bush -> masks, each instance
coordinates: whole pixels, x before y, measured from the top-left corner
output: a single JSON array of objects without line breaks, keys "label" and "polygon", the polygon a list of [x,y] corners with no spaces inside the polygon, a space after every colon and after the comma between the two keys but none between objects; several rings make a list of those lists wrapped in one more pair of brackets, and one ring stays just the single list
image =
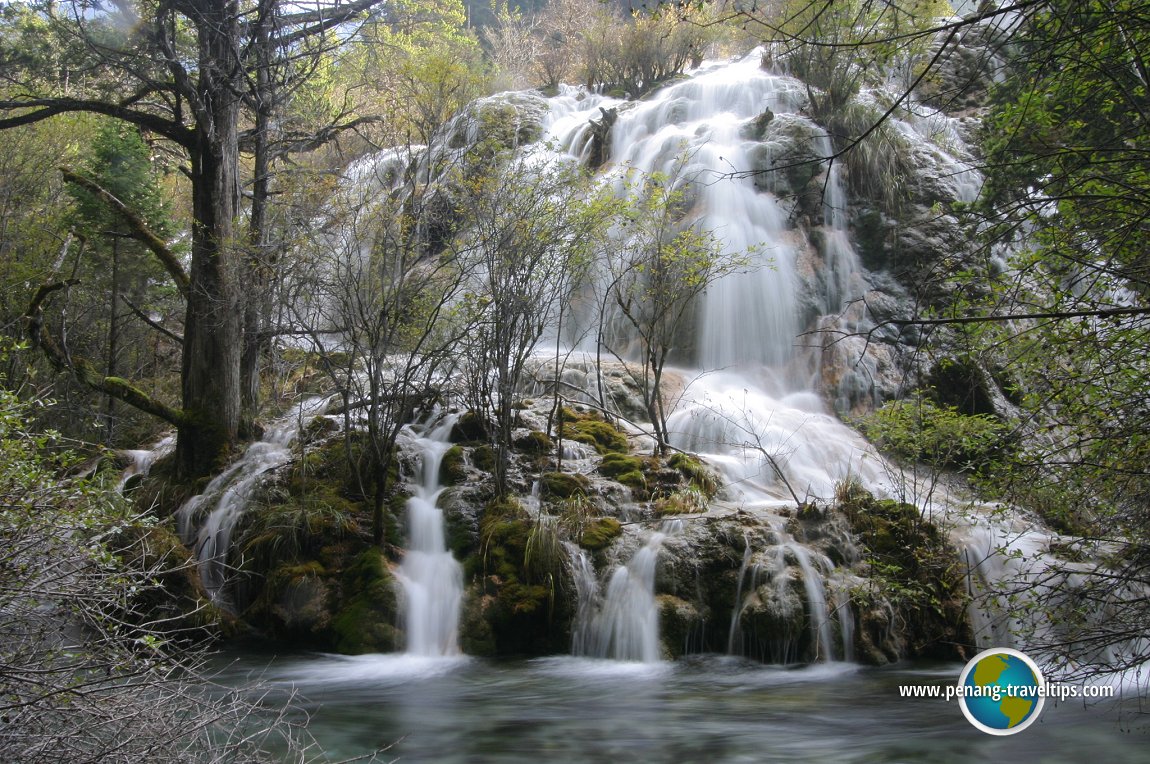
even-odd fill
[{"label": "bush", "polygon": [[[290,732],[260,719],[261,711],[241,699],[250,688],[227,692],[203,679],[205,651],[190,640],[203,632],[178,630],[179,619],[157,611],[157,602],[172,601],[162,582],[182,578],[189,569],[184,551],[152,531],[155,521],[131,513],[126,502],[112,488],[115,476],[96,475],[86,479],[63,479],[60,469],[75,460],[66,453],[47,457],[54,436],[30,432],[24,427],[36,405],[21,402],[0,387],[0,542],[4,563],[0,568],[0,745],[4,760],[133,762],[148,761],[272,761],[258,746],[257,738],[268,744],[278,731],[288,741]],[[247,735],[262,728],[262,736]]]},{"label": "bush", "polygon": [[931,466],[969,472],[982,469],[989,465],[998,454],[1005,434],[1005,426],[993,417],[985,415],[964,415],[954,408],[939,406],[921,397],[888,402],[875,412],[859,421],[861,431],[881,449],[903,458],[922,462]]}]

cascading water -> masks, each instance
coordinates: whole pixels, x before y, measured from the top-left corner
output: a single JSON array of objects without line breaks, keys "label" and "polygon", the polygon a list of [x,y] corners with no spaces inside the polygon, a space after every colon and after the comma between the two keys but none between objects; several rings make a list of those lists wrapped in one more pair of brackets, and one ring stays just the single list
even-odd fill
[{"label": "cascading water", "polygon": [[[877,495],[889,495],[887,469],[863,439],[828,412],[820,396],[810,391],[813,362],[795,347],[804,313],[834,314],[863,291],[858,260],[848,235],[846,191],[829,135],[805,115],[806,89],[798,80],[764,71],[757,52],[735,63],[707,65],[686,80],[661,89],[640,102],[623,105],[604,97],[567,91],[553,101],[547,136],[569,153],[581,158],[587,151],[588,122],[606,108],[618,108],[604,180],[624,194],[632,174],[667,176],[684,189],[685,221],[720,238],[726,254],[746,258],[747,272],[730,274],[709,285],[698,306],[693,355],[678,358],[696,365],[679,373],[686,385],[669,425],[673,446],[702,455],[721,471],[731,500],[781,531],[778,509],[815,499],[830,500],[839,481],[856,479]],[[777,547],[791,552],[773,575],[779,586],[787,585],[786,565],[795,565],[801,573],[814,654],[826,661],[837,656],[830,626],[838,620],[841,640],[850,639],[853,621],[848,611],[834,618],[828,613],[824,565],[812,565],[810,550],[792,539]],[[610,615],[619,602],[637,598],[636,572],[629,566],[615,571],[593,635],[583,634],[585,654],[609,655],[608,644],[628,644],[639,625]],[[789,167],[804,163],[810,176],[821,176],[821,220],[804,220],[794,198],[785,200],[772,193]],[[736,621],[742,605],[746,558],[728,641],[732,652],[741,638]],[[808,244],[803,226],[822,225],[818,252]],[[630,657],[643,657],[639,642],[625,650]],[[627,347],[627,337],[615,337],[614,346]]]},{"label": "cascading water", "polygon": [[225,588],[232,569],[228,562],[232,531],[249,505],[253,492],[267,472],[287,462],[292,456],[291,446],[303,425],[322,413],[330,401],[329,397],[311,397],[292,407],[291,411],[267,427],[262,438],[248,446],[243,456],[210,482],[202,493],[189,499],[177,512],[177,529],[182,541],[194,550],[202,583],[214,602],[223,607],[229,606]]},{"label": "cascading water", "polygon": [[409,543],[397,573],[402,586],[401,618],[406,634],[406,652],[412,655],[433,657],[457,655],[460,651],[458,638],[459,616],[463,593],[462,568],[446,547],[443,511],[435,505],[442,490],[439,475],[442,458],[451,445],[448,439],[456,418],[450,415],[437,423],[425,436],[417,438],[414,445],[421,454],[420,480],[407,504]]},{"label": "cascading water", "polygon": [[654,593],[655,572],[659,551],[668,534],[676,532],[678,523],[664,523],[663,530],[651,534],[627,564],[615,566],[600,604],[596,609],[595,604],[599,589],[593,570],[581,550],[574,550],[574,564],[579,599],[576,621],[573,630],[573,653],[590,657],[650,663],[660,660],[658,609]]}]

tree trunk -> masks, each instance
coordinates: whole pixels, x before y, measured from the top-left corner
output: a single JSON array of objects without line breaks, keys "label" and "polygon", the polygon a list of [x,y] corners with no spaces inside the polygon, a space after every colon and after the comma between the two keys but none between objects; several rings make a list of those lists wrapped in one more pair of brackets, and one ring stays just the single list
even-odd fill
[{"label": "tree trunk", "polygon": [[[112,250],[112,262],[110,308],[107,346],[106,377],[115,377],[119,335],[117,317],[118,304],[120,299],[119,257],[119,238],[116,234],[111,238]],[[115,429],[115,417],[116,399],[109,394],[106,398],[106,419],[105,444],[111,448],[114,441]]]},{"label": "tree trunk", "polygon": [[245,291],[248,297],[244,306],[243,345],[241,360],[241,436],[252,432],[259,412],[260,396],[260,364],[267,342],[263,329],[270,310],[270,271],[272,267],[271,239],[267,217],[270,198],[270,168],[269,149],[270,114],[275,96],[271,89],[268,18],[261,18],[254,31],[255,77],[256,81],[252,197],[248,229],[249,249],[246,259]]},{"label": "tree trunk", "polygon": [[239,205],[238,123],[242,74],[238,57],[239,33],[236,3],[225,0],[199,0],[196,22],[199,33],[199,98],[195,148],[192,154],[193,213],[192,257],[183,349],[182,380],[183,409],[189,421],[178,429],[177,456],[180,472],[185,477],[203,476],[218,468],[237,440],[241,415],[240,357],[242,348],[243,307],[237,282],[235,223]]}]

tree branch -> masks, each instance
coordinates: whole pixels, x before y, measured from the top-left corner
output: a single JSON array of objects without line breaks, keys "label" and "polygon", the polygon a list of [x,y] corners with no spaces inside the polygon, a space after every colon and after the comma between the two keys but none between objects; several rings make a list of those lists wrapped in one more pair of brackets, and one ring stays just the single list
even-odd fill
[{"label": "tree branch", "polygon": [[135,315],[151,327],[179,345],[183,345],[183,337],[173,332],[152,319],[137,306],[121,294],[120,299],[132,312]]},{"label": "tree branch", "polygon": [[178,287],[182,295],[187,296],[190,288],[190,280],[178,258],[172,250],[152,231],[141,217],[111,193],[95,182],[64,167],[60,167],[65,180],[80,186],[95,195],[120,215],[132,230],[131,236],[144,244],[155,254]]},{"label": "tree branch", "polygon": [[29,109],[33,110],[0,119],[0,130],[36,123],[64,113],[79,112],[98,113],[128,122],[163,136],[189,150],[195,150],[195,132],[176,121],[157,115],[128,108],[124,105],[91,100],[64,98],[35,98],[0,101],[0,113]]},{"label": "tree branch", "polygon": [[185,411],[173,408],[138,389],[123,378],[101,375],[93,364],[84,359],[72,359],[67,356],[57,341],[43,324],[43,302],[53,293],[79,282],[75,279],[65,281],[42,285],[37,290],[24,315],[25,328],[28,336],[33,345],[41,348],[53,368],[60,372],[66,372],[82,384],[178,427],[190,423]]}]

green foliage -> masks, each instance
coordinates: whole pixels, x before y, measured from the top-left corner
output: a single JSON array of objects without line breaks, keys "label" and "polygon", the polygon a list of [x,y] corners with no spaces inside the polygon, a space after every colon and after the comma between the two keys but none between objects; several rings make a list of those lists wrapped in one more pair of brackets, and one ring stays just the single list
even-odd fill
[{"label": "green foliage", "polygon": [[483,34],[503,86],[513,88],[540,87],[552,91],[562,82],[579,82],[606,92],[638,96],[682,72],[690,64],[699,62],[707,45],[717,37],[722,28],[712,23],[712,10],[700,4],[660,5],[623,14],[615,7],[592,0],[552,0],[534,17],[504,2],[495,2],[495,24]]},{"label": "green foliage", "polygon": [[734,13],[735,17],[761,25],[771,38],[784,46],[783,59],[792,72],[807,84],[816,119],[827,119],[850,101],[867,79],[888,72],[898,61],[911,68],[926,53],[931,37],[928,33],[938,19],[953,14],[946,0],[921,0],[895,4],[873,0],[850,0],[832,3],[812,3],[805,0],[789,0]]},{"label": "green foliage", "polygon": [[[203,619],[218,612],[196,598],[195,573],[181,544],[149,518],[136,515],[114,488],[117,476],[98,471],[85,478],[63,477],[78,457],[62,449],[58,434],[30,429],[39,401],[23,402],[0,384],[0,542],[4,563],[0,567],[0,706],[5,754],[21,760],[131,762],[158,758],[172,761],[269,760],[247,736],[246,730],[269,723],[251,705],[203,680]],[[0,362],[8,362],[9,345],[0,345]]]},{"label": "green foliage", "polygon": [[[986,327],[976,336],[981,347],[1010,347],[1009,367],[1026,427],[1031,432],[1000,485],[1014,501],[1036,508],[1062,529],[1104,528],[1109,535],[1125,535],[1135,550],[1145,548],[1150,486],[1144,466],[1150,456],[1150,415],[1144,402],[1150,327],[1144,314],[1105,316],[1106,310],[1143,309],[1150,294],[1150,258],[1147,253],[1145,222],[1150,215],[1150,177],[1144,157],[1150,148],[1150,96],[1145,57],[1150,41],[1150,26],[1141,3],[1054,0],[1029,17],[1014,37],[1009,75],[996,89],[983,134],[988,163],[983,209],[994,212],[996,224],[987,233],[995,241],[1013,241],[1020,230],[1029,233],[978,309],[995,310],[1004,302],[1026,312],[1051,313],[1051,320]],[[971,283],[985,274],[969,274]]]},{"label": "green foliage", "polygon": [[460,0],[404,0],[388,4],[385,11],[373,16],[362,31],[363,43],[346,52],[337,62],[332,75],[335,84],[360,113],[382,114],[389,146],[410,143],[428,144],[434,133],[470,101],[486,91],[487,77],[477,39],[468,27],[466,14]]},{"label": "green foliage", "polygon": [[939,406],[922,397],[888,402],[872,414],[859,421],[859,425],[865,435],[880,448],[903,458],[922,462],[937,468],[947,468],[962,471],[974,471],[986,468],[997,455],[1006,429],[999,421],[988,415],[963,415],[956,408]]},{"label": "green foliage", "polygon": [[[110,193],[143,219],[150,229],[162,238],[170,235],[173,227],[166,200],[161,193],[158,174],[152,161],[151,150],[141,137],[138,129],[125,123],[108,120],[101,123],[85,163],[84,174]],[[75,199],[78,222],[90,235],[100,235],[109,232],[127,233],[123,219],[105,203],[86,190],[71,186],[69,191]]]}]

